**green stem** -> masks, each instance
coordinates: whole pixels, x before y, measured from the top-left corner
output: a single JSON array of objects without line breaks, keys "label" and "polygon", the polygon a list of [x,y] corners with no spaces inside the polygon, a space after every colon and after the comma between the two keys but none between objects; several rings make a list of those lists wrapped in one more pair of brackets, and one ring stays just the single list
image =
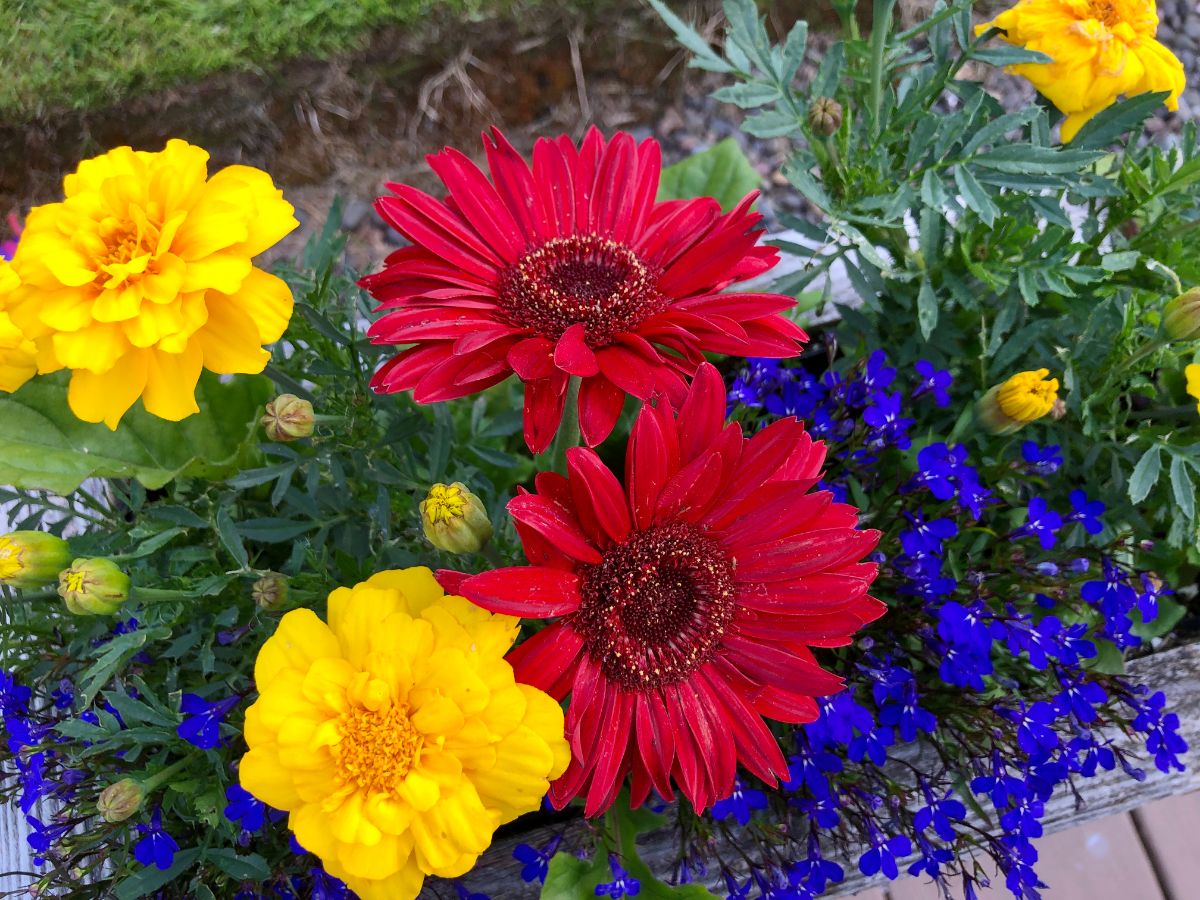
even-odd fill
[{"label": "green stem", "polygon": [[140,784],[147,794],[148,794],[175,774],[196,759],[201,754],[193,752],[160,771],[150,778]]},{"label": "green stem", "polygon": [[871,123],[873,136],[878,135],[881,128],[880,115],[882,107],[884,58],[887,46],[887,38],[891,28],[895,0],[875,0],[873,10],[870,68],[869,72]]},{"label": "green stem", "polygon": [[131,593],[134,600],[144,601],[151,600],[166,600],[193,599],[196,595],[194,591],[190,591],[167,589],[158,589],[134,586]]},{"label": "green stem", "polygon": [[555,438],[550,448],[539,460],[546,470],[566,475],[566,451],[573,447],[580,446],[582,442],[578,414],[578,397],[581,379],[577,376],[571,376],[567,387],[562,418]]}]

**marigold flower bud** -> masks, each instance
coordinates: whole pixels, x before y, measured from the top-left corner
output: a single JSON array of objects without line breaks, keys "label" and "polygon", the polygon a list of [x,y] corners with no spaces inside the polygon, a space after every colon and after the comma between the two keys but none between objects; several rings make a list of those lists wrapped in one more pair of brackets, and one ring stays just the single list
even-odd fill
[{"label": "marigold flower bud", "polygon": [[1042,369],[1017,373],[1001,384],[993,387],[977,403],[977,415],[980,422],[987,430],[995,434],[1006,434],[1014,432],[1031,422],[1052,413],[1058,398],[1059,380],[1048,378],[1049,369]]},{"label": "marigold flower bud", "polygon": [[90,559],[76,559],[69,568],[60,573],[58,592],[65,602],[70,612],[77,615],[112,615],[129,596],[131,583],[129,577],[112,560],[101,558]]},{"label": "marigold flower bud", "polygon": [[145,790],[139,783],[129,778],[125,778],[108,786],[100,793],[97,805],[97,811],[106,822],[117,823],[128,819],[140,809],[145,797]]},{"label": "marigold flower bud", "polygon": [[266,432],[267,437],[272,441],[287,442],[312,436],[315,425],[315,418],[312,404],[308,401],[291,394],[280,395],[265,405],[265,413],[260,421]]},{"label": "marigold flower bud", "polygon": [[61,570],[69,564],[71,557],[69,546],[65,540],[47,533],[36,531],[17,531],[0,536],[0,584],[21,589],[37,588],[53,583]]},{"label": "marigold flower bud", "polygon": [[1163,328],[1166,335],[1173,340],[1200,340],[1200,288],[1193,288],[1170,301],[1164,309]]},{"label": "marigold flower bud", "polygon": [[258,579],[251,587],[251,596],[258,607],[265,610],[277,609],[287,601],[289,589],[287,576],[272,572]]},{"label": "marigold flower bud", "polygon": [[840,129],[843,121],[843,108],[835,99],[827,97],[821,97],[815,99],[810,105],[808,113],[808,121],[811,128],[817,135],[825,137],[831,136]]},{"label": "marigold flower bud", "polygon": [[456,482],[448,486],[440,483],[432,485],[425,500],[419,504],[424,534],[435,547],[453,553],[477,552],[491,539],[493,529],[485,508],[479,498],[468,490],[464,484]]}]

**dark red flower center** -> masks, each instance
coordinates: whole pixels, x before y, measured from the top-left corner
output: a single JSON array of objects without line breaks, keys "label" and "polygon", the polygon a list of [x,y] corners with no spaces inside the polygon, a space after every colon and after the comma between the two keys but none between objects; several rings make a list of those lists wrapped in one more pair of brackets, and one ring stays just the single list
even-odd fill
[{"label": "dark red flower center", "polygon": [[609,679],[632,691],[681,681],[713,657],[735,612],[733,565],[719,544],[687,523],[674,523],[632,535],[628,541],[607,551],[602,562],[581,571],[581,603],[571,626],[582,636],[589,653]]},{"label": "dark red flower center", "polygon": [[585,325],[587,344],[598,347],[611,343],[617,334],[631,330],[644,320],[666,308],[667,300],[658,290],[658,272],[645,264],[632,250],[609,239],[593,235],[578,235],[554,239],[532,250],[502,274],[498,289],[498,303],[514,324],[528,328],[553,340],[578,322]]}]

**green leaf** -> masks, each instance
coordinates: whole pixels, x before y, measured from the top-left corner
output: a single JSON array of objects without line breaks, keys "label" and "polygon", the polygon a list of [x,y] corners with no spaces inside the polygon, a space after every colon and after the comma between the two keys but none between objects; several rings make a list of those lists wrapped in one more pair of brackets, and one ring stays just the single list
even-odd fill
[{"label": "green leaf", "polygon": [[658,879],[639,855],[636,841],[638,834],[665,827],[665,817],[651,812],[644,807],[633,809],[628,808],[628,792],[623,792],[608,813],[617,818],[620,837],[622,863],[629,873],[640,881],[639,897],[645,900],[710,900],[715,896],[701,885],[694,884],[671,886]]},{"label": "green leaf", "polygon": [[114,637],[108,644],[104,645],[104,650],[91,665],[75,678],[76,683],[82,685],[78,693],[80,708],[87,708],[99,691],[113,674],[121,667],[125,660],[131,656],[147,643],[151,638],[160,639],[170,635],[170,628],[157,628],[152,630],[141,629]]},{"label": "green leaf", "polygon": [[41,488],[68,495],[88,477],[135,478],[150,489],[161,487],[193,465],[221,467],[233,462],[254,433],[260,408],[271,396],[270,380],[259,377],[239,377],[223,385],[215,375],[205,372],[196,388],[200,413],[176,423],[153,417],[138,404],[124,416],[115,433],[102,424],[83,423],[72,414],[67,403],[67,374],[63,373],[35,378],[14,394],[0,394],[0,483],[28,489]]},{"label": "green leaf", "polygon": [[1129,130],[1137,128],[1164,103],[1170,92],[1151,92],[1137,95],[1119,102],[1102,111],[1087,122],[1072,141],[1070,146],[1079,149],[1099,149],[1109,146]]},{"label": "green leaf", "polygon": [[1161,446],[1156,444],[1147,450],[1135,466],[1130,478],[1128,490],[1131,502],[1135,504],[1141,503],[1149,494],[1158,480],[1161,469]]},{"label": "green leaf", "polygon": [[965,204],[978,215],[987,226],[991,227],[1001,212],[979,182],[965,166],[960,165],[953,168],[955,182]]},{"label": "green leaf", "polygon": [[595,897],[595,887],[607,879],[609,870],[607,862],[600,853],[592,860],[582,860],[565,851],[560,851],[550,860],[547,875],[540,896],[542,900],[580,900],[587,897]]},{"label": "green leaf", "polygon": [[685,23],[660,0],[649,0],[650,4],[674,34],[679,43],[694,54],[693,66],[719,72],[729,72],[734,71],[733,67],[724,62],[695,30]]},{"label": "green leaf", "polygon": [[1160,637],[1168,633],[1176,626],[1186,613],[1187,609],[1184,605],[1173,600],[1168,597],[1160,599],[1158,605],[1158,615],[1149,622],[1144,621],[1140,613],[1135,614],[1136,621],[1131,629],[1132,633],[1144,640]]},{"label": "green leaf", "polygon": [[239,881],[253,881],[262,882],[269,878],[271,873],[270,869],[263,857],[255,853],[244,855],[240,855],[230,848],[219,848],[206,851],[205,860],[211,862],[232,878]]},{"label": "green leaf", "polygon": [[167,870],[160,870],[154,867],[144,868],[123,880],[114,887],[112,895],[116,900],[137,900],[148,895],[172,881],[195,863],[200,853],[199,849],[193,848],[176,853],[173,863]]},{"label": "green leaf", "polygon": [[923,278],[921,284],[917,300],[918,322],[923,340],[927,341],[937,324],[939,310],[936,296],[928,278]]},{"label": "green leaf", "polygon": [[1175,501],[1190,522],[1195,519],[1195,488],[1183,456],[1175,455],[1172,459],[1170,470],[1171,483]]},{"label": "green leaf", "polygon": [[1105,254],[1101,261],[1101,266],[1105,271],[1112,272],[1126,271],[1135,267],[1140,257],[1139,251],[1117,251]]},{"label": "green leaf", "polygon": [[714,197],[727,213],[748,194],[760,186],[762,179],[733,138],[726,138],[711,148],[663,170],[658,196],[660,200]]},{"label": "green leaf", "polygon": [[248,567],[249,561],[247,552],[227,507],[223,506],[217,510],[215,523],[218,536],[222,544],[243,570]]},{"label": "green leaf", "polygon": [[713,92],[712,97],[721,102],[730,103],[744,109],[756,108],[780,100],[782,96],[776,87],[758,82],[750,82],[726,86]]}]

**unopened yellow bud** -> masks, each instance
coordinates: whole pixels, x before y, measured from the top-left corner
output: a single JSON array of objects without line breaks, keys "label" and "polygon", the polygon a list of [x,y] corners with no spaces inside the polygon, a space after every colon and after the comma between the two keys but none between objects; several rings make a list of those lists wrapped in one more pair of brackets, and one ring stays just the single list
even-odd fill
[{"label": "unopened yellow bud", "polygon": [[262,609],[267,610],[277,609],[287,601],[288,595],[288,579],[283,575],[272,572],[261,577],[251,586],[251,595],[257,606]]},{"label": "unopened yellow bud", "polygon": [[60,573],[58,592],[64,600],[69,611],[77,615],[112,615],[122,605],[129,595],[131,583],[129,578],[113,561],[102,558],[75,560],[69,568]]},{"label": "unopened yellow bud", "polygon": [[1007,434],[1017,431],[1025,425],[1052,413],[1058,400],[1059,381],[1049,377],[1048,368],[1017,373],[1001,384],[990,389],[978,403],[977,408],[978,419],[987,430],[995,434]]},{"label": "unopened yellow bud", "polygon": [[260,420],[270,441],[287,442],[312,436],[315,426],[315,418],[312,404],[308,401],[291,394],[282,394],[266,404],[263,416]]},{"label": "unopened yellow bud", "polygon": [[140,809],[145,797],[145,790],[140,784],[128,777],[106,787],[100,794],[97,804],[97,811],[106,822],[117,823],[128,819]]},{"label": "unopened yellow bud", "polygon": [[17,531],[0,536],[0,584],[21,589],[39,588],[53,583],[62,569],[72,560],[69,546],[65,540],[47,533],[36,531]]},{"label": "unopened yellow bud", "polygon": [[1200,288],[1194,288],[1170,300],[1165,307],[1163,321],[1163,329],[1168,338],[1181,341],[1192,340],[1200,340]]},{"label": "unopened yellow bud", "polygon": [[493,529],[485,508],[479,498],[470,492],[464,484],[456,482],[448,486],[440,483],[432,486],[425,500],[420,503],[420,511],[424,533],[430,542],[437,548],[453,553],[477,552],[486,544],[493,534]]}]

